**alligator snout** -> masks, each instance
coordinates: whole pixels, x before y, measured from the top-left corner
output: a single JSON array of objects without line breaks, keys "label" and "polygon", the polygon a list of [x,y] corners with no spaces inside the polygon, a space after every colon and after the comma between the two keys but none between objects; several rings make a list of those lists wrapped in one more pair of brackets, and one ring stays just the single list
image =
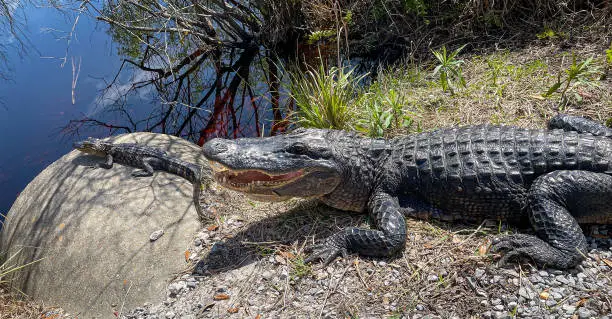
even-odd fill
[{"label": "alligator snout", "polygon": [[230,142],[227,140],[218,138],[214,138],[203,145],[203,152],[205,156],[210,158],[210,157],[226,152],[230,149],[228,143]]}]

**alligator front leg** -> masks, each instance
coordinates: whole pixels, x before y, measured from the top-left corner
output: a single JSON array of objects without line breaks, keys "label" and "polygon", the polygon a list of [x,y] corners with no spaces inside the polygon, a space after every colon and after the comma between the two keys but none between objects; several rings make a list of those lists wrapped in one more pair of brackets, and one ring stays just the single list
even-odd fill
[{"label": "alligator front leg", "polygon": [[341,255],[345,256],[350,252],[356,252],[362,255],[383,257],[392,255],[404,247],[406,240],[406,226],[404,216],[399,210],[399,206],[397,200],[388,194],[380,192],[374,195],[369,203],[369,208],[371,219],[374,223],[372,226],[378,229],[362,229],[354,227],[348,227],[328,238],[321,244],[310,247],[313,252],[305,261],[309,263],[320,258],[325,265],[334,260],[337,256]]},{"label": "alligator front leg", "polygon": [[492,248],[492,252],[506,252],[499,264],[504,264],[510,259],[522,256],[530,258],[540,265],[546,265],[561,269],[573,267],[580,263],[585,257],[587,246],[585,237],[574,216],[579,219],[590,223],[604,223],[612,220],[612,176],[606,174],[583,171],[556,171],[536,178],[529,191],[530,219],[538,237],[522,234],[507,236],[495,242]]},{"label": "alligator front leg", "polygon": [[612,138],[612,129],[607,127],[602,124],[583,117],[567,115],[568,114],[559,114],[550,119],[548,125],[549,129],[562,129],[566,131],[576,131],[579,133],[590,133],[596,136],[604,136]]},{"label": "alligator front leg", "polygon": [[105,157],[105,161],[104,163],[100,163],[96,166],[99,167],[101,167],[106,169],[110,169],[114,166],[113,165],[114,160],[112,155],[111,154],[107,154]]}]

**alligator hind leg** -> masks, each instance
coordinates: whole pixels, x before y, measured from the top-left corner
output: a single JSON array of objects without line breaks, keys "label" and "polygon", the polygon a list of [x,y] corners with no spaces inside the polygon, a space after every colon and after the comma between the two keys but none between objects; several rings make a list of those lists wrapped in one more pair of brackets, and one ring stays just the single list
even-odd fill
[{"label": "alligator hind leg", "polygon": [[583,117],[567,115],[568,114],[559,114],[550,119],[548,125],[549,129],[562,129],[566,131],[576,131],[580,133],[590,133],[596,136],[604,136],[612,138],[612,129],[607,127],[604,125]]},{"label": "alligator hind leg", "polygon": [[529,191],[530,219],[538,237],[522,234],[513,235],[502,238],[493,245],[492,252],[506,252],[499,264],[503,264],[510,259],[522,256],[532,258],[536,263],[562,269],[573,267],[580,263],[585,257],[587,245],[586,240],[577,220],[593,223],[606,222],[612,219],[612,208],[609,204],[612,200],[612,176],[604,174],[577,170],[575,171],[555,171],[539,177],[533,183]]},{"label": "alligator hind leg", "polygon": [[141,164],[143,168],[143,170],[138,170],[133,172],[131,176],[138,177],[145,177],[152,176],[154,172],[153,164],[154,166],[159,160],[156,158],[143,158]]}]

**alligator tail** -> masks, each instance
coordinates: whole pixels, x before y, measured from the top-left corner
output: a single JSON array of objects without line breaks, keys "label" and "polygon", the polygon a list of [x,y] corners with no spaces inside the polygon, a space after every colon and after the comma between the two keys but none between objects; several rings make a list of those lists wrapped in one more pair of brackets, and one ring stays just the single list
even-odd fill
[{"label": "alligator tail", "polygon": [[205,220],[209,217],[204,211],[205,204],[202,190],[207,184],[203,167],[200,165],[188,162],[172,157],[166,158],[168,172],[186,179],[191,182],[193,187],[192,196],[195,207],[198,215],[201,220]]}]

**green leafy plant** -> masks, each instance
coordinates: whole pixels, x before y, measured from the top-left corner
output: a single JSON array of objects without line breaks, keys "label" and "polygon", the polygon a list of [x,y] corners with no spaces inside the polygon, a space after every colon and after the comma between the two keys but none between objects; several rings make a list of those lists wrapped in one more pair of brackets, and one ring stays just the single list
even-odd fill
[{"label": "green leafy plant", "polygon": [[317,70],[309,70],[304,73],[294,72],[290,73],[289,93],[295,102],[296,109],[293,115],[295,121],[299,126],[308,127],[334,129],[350,129],[354,119],[353,113],[354,103],[361,91],[360,83],[367,74],[361,75],[356,75],[353,69],[333,67],[326,69],[322,64]]},{"label": "green leafy plant", "polygon": [[442,47],[439,51],[433,50],[432,51],[439,63],[434,69],[433,76],[439,75],[439,83],[444,91],[450,91],[451,95],[454,95],[453,85],[457,84],[464,87],[466,86],[466,82],[463,76],[462,69],[463,60],[456,59],[461,50],[466,46],[464,45],[449,54],[445,46]]},{"label": "green leafy plant", "polygon": [[[547,98],[552,96],[555,93],[560,93],[561,97],[561,101],[560,106],[567,104],[568,99],[567,94],[573,83],[589,85],[596,85],[591,78],[591,76],[602,73],[598,68],[591,65],[593,61],[593,57],[590,57],[585,60],[579,62],[574,54],[572,58],[572,63],[569,68],[558,74],[557,80],[542,96]],[[576,94],[576,98],[580,101],[581,99],[580,95]],[[566,77],[563,77],[563,73],[565,73]]]},{"label": "green leafy plant", "polygon": [[369,93],[363,94],[360,103],[364,111],[359,119],[357,129],[371,137],[384,137],[386,133],[392,129],[405,128],[409,127],[413,124],[414,120],[412,113],[406,114],[403,109],[404,103],[404,97],[391,88],[388,92],[381,91],[375,84]]},{"label": "green leafy plant", "polygon": [[606,57],[606,61],[608,68],[611,68],[612,66],[612,42],[610,45],[610,48],[605,51]]},{"label": "green leafy plant", "polygon": [[486,72],[486,73],[488,77],[491,81],[493,86],[498,86],[498,80],[505,68],[505,64],[503,59],[498,57],[494,57],[492,58],[486,59],[486,61],[488,68]]}]

